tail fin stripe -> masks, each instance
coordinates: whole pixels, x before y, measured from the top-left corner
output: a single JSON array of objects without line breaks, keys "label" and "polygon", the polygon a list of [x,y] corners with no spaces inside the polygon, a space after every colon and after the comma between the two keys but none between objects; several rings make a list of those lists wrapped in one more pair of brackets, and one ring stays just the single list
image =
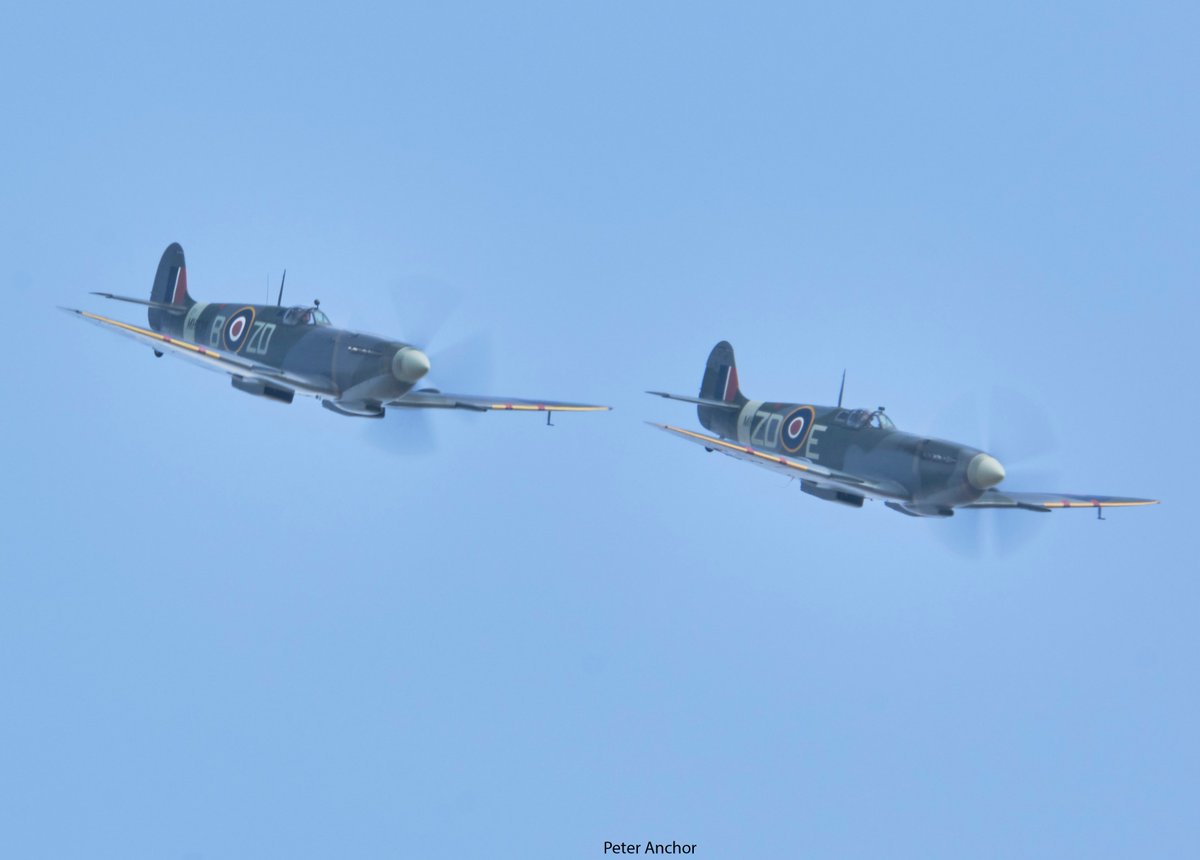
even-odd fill
[{"label": "tail fin stripe", "polygon": [[187,294],[187,289],[186,268],[181,266],[176,268],[173,272],[171,280],[173,284],[170,301],[169,303],[176,304],[182,304]]},{"label": "tail fin stripe", "polygon": [[733,401],[739,389],[736,366],[730,365],[722,368],[724,372],[724,384],[722,388],[722,399],[726,401]]}]

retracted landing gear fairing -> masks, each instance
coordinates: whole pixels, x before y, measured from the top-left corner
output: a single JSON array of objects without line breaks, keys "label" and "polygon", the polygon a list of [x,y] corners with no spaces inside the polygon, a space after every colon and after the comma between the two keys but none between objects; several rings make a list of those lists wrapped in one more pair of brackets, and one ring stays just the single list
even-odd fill
[{"label": "retracted landing gear fairing", "polygon": [[836,407],[750,400],[740,392],[733,350],[728,342],[720,342],[710,353],[698,398],[652,391],[647,393],[696,404],[699,420],[714,436],[662,424],[652,425],[711,450],[800,479],[802,491],[822,499],[861,508],[865,499],[878,499],[897,512],[920,517],[951,517],[960,508],[1003,508],[1042,512],[1060,508],[1094,508],[1101,517],[1103,508],[1157,504],[1155,500],[1110,496],[1002,491],[996,487],[1005,479],[1005,468],[995,457],[976,448],[899,431],[882,409],[842,409],[842,392]]},{"label": "retracted landing gear fairing", "polygon": [[230,375],[232,385],[240,391],[290,404],[297,393],[318,398],[323,406],[340,415],[383,418],[386,408],[528,411],[549,413],[604,411],[610,407],[576,403],[448,393],[416,386],[430,370],[430,359],[418,346],[334,327],[318,305],[282,307],[282,282],[278,306],[195,302],[188,292],[184,252],[177,242],[166,249],[159,264],[149,301],[99,292],[102,297],[148,306],[148,329],[84,311],[62,308],[71,314],[150,345],[157,357],[168,351]]}]

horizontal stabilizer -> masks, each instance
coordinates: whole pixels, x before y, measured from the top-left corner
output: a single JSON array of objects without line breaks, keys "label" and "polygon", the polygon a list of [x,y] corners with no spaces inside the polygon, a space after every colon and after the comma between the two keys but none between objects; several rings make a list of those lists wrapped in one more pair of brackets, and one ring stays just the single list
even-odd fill
[{"label": "horizontal stabilizer", "polygon": [[738,411],[743,407],[735,402],[731,402],[706,398],[686,396],[656,391],[646,391],[645,393],[669,399],[710,407]]},{"label": "horizontal stabilizer", "polygon": [[182,315],[186,314],[190,308],[182,305],[122,296],[104,292],[97,292],[93,291],[91,294],[106,298],[145,306],[173,314]]}]

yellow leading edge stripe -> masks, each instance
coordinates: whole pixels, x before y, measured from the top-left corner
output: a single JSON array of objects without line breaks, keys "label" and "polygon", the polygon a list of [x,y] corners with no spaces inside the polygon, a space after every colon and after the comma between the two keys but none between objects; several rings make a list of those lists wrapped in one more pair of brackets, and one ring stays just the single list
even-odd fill
[{"label": "yellow leading edge stripe", "polygon": [[490,404],[488,408],[495,410],[524,411],[547,411],[570,412],[608,411],[611,407],[603,406],[551,406],[547,405],[503,404]]},{"label": "yellow leading edge stripe", "polygon": [[752,448],[734,444],[709,436],[669,425],[657,425],[673,432],[692,437],[698,440],[703,440],[705,444],[712,444],[754,456],[758,458],[773,462],[803,471],[810,471],[809,467],[784,457],[769,455]]},{"label": "yellow leading edge stripe", "polygon": [[76,311],[82,316],[157,340],[164,343],[179,347],[216,359],[224,359],[221,354],[188,342],[176,339],[148,330],[109,318],[83,311]]},{"label": "yellow leading edge stripe", "polygon": [[1043,502],[1037,503],[1044,507],[1053,508],[1076,508],[1109,507],[1142,506],[1159,504],[1159,500],[1145,500],[1141,501],[1104,502],[1096,501],[1073,501]]}]

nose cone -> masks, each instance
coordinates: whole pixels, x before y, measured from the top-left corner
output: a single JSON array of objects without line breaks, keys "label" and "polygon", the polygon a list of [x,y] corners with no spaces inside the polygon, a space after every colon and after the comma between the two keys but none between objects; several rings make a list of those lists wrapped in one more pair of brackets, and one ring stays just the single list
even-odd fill
[{"label": "nose cone", "polygon": [[429,359],[421,350],[411,347],[406,347],[399,350],[392,359],[392,373],[398,380],[408,383],[414,383],[426,375],[430,369]]},{"label": "nose cone", "polygon": [[985,490],[999,484],[1005,477],[1005,470],[1001,463],[993,457],[984,453],[979,453],[969,462],[967,470],[967,478],[972,487],[981,490]]}]

